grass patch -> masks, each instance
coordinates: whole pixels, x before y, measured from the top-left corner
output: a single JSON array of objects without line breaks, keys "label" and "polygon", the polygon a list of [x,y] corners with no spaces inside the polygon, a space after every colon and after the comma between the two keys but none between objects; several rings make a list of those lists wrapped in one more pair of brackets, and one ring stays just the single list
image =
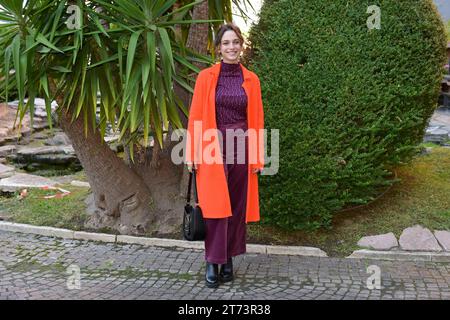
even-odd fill
[{"label": "grass patch", "polygon": [[[73,173],[77,171],[73,168],[69,168],[61,166],[51,166],[49,165],[45,168],[34,169],[36,168],[34,168],[25,172],[27,173],[37,175],[45,177],[50,177],[48,178],[75,174]],[[26,168],[29,169],[31,168]]]},{"label": "grass patch", "polygon": [[287,231],[278,228],[259,225],[249,225],[249,241],[259,243],[312,246],[321,248],[331,256],[343,257],[349,255],[354,250],[358,249],[357,242],[363,236],[380,234],[392,232],[399,238],[403,229],[419,224],[432,230],[450,230],[450,149],[446,148],[433,146],[433,151],[429,154],[423,155],[416,158],[410,163],[397,168],[397,174],[401,181],[392,187],[383,197],[368,205],[351,211],[339,213],[334,217],[332,227],[328,229],[322,229],[311,233]]},{"label": "grass patch", "polygon": [[439,145],[435,143],[431,142],[425,142],[420,145],[424,148],[428,147],[432,148],[439,147]]},{"label": "grass patch", "polygon": [[11,221],[41,226],[51,226],[61,228],[67,228],[75,230],[82,230],[84,222],[87,219],[86,208],[84,201],[88,194],[88,188],[80,188],[69,185],[63,185],[62,188],[72,193],[62,198],[58,198],[44,199],[43,196],[52,195],[60,192],[56,190],[43,190],[35,188],[28,188],[28,193],[26,197],[22,199],[19,198],[19,191],[7,197],[4,196],[0,197],[0,213]]}]

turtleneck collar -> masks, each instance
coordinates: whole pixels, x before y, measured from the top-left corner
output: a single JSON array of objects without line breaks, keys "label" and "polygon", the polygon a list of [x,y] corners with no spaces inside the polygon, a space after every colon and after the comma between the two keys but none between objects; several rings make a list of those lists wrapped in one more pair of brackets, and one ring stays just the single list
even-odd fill
[{"label": "turtleneck collar", "polygon": [[[209,69],[209,73],[214,77],[219,77],[219,75],[221,68],[221,63],[219,62],[217,63],[216,63],[211,67],[207,69]],[[242,67],[241,68],[244,79],[244,81],[251,81],[252,77],[252,73],[241,63],[238,64]]]},{"label": "turtleneck collar", "polygon": [[230,72],[235,72],[240,71],[241,67],[241,66],[240,62],[236,63],[237,64],[231,63],[227,63],[222,60],[221,63],[221,71]]}]

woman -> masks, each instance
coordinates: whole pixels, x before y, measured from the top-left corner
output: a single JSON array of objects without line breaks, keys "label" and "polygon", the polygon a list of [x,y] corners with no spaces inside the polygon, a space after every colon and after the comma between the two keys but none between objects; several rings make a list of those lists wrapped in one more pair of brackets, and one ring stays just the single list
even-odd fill
[{"label": "woman", "polygon": [[[206,269],[205,281],[208,287],[214,288],[219,285],[219,281],[226,282],[234,280],[232,257],[246,253],[246,223],[259,221],[258,174],[263,169],[264,163],[263,136],[264,118],[259,79],[254,73],[246,69],[239,61],[243,48],[244,40],[238,27],[232,24],[227,24],[220,27],[216,35],[215,44],[222,61],[200,72],[196,82],[189,115],[186,162],[190,171],[195,164],[198,196],[206,227],[205,251]],[[234,140],[233,133],[238,141]]]}]

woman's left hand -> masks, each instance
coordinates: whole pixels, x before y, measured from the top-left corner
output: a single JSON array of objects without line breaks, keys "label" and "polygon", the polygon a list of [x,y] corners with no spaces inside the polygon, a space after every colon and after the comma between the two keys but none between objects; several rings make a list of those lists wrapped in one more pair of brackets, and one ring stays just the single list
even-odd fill
[{"label": "woman's left hand", "polygon": [[261,169],[257,168],[253,168],[252,171],[254,173],[260,173],[261,171]]}]

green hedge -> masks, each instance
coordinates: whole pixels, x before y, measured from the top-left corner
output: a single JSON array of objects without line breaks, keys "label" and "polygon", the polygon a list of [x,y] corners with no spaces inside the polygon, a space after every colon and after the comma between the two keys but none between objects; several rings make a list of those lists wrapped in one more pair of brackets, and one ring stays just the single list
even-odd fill
[{"label": "green hedge", "polygon": [[446,26],[447,36],[447,40],[450,41],[450,21],[448,21]]},{"label": "green hedge", "polygon": [[[417,146],[422,140],[427,123],[437,105],[437,99],[445,62],[446,31],[431,0],[369,0],[316,0],[266,0],[261,10],[259,24],[253,27],[250,34],[251,48],[246,57],[248,65],[260,77],[265,111],[266,129],[280,129],[280,165],[278,174],[260,178],[261,213],[265,222],[289,228],[310,230],[330,225],[333,215],[341,209],[367,203],[393,182],[391,167],[409,161],[417,152]],[[381,9],[381,29],[368,29],[366,22],[370,15],[367,11],[369,5],[378,5]]]}]

